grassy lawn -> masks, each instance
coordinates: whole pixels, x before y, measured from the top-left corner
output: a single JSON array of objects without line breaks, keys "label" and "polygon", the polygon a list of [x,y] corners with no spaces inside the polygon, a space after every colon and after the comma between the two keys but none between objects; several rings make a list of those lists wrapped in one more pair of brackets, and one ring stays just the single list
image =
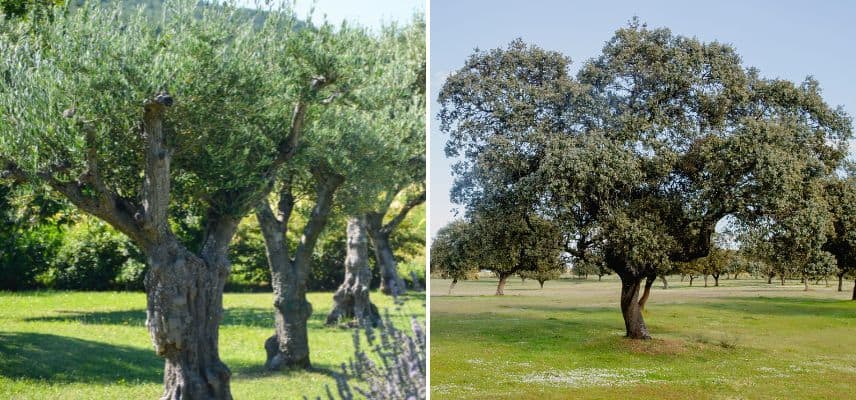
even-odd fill
[{"label": "grassy lawn", "polygon": [[692,288],[673,277],[667,290],[655,285],[644,316],[654,340],[642,342],[623,339],[624,327],[618,305],[619,283],[615,277],[600,282],[571,279],[547,282],[542,291],[534,281],[509,280],[504,297],[494,297],[496,279],[460,282],[451,295],[447,295],[449,280],[432,280],[430,366],[432,399],[689,399],[856,399],[856,302],[849,300],[853,286],[852,280],[840,294],[834,287],[814,286],[806,293],[797,281],[783,287],[753,280],[720,280],[720,287],[700,287],[704,283],[697,279]]},{"label": "grassy lawn", "polygon": [[[145,294],[136,293],[52,292],[0,293],[0,399],[153,399],[161,396],[163,361],[155,355],[145,325]],[[295,371],[271,373],[264,370],[265,352],[262,344],[273,332],[272,295],[267,293],[252,294],[225,294],[225,316],[220,332],[220,355],[232,371],[232,391],[235,399],[292,399],[325,395],[325,384],[335,392],[335,382],[330,373],[340,371],[340,365],[352,358],[353,348],[352,330],[325,327],[323,323],[332,303],[332,293],[313,293],[308,296],[315,310],[309,322],[311,356],[316,372]],[[408,294],[402,310],[396,310],[391,297],[372,292],[372,299],[381,310],[388,309],[399,328],[409,330],[409,317],[414,314],[424,319],[425,301],[423,293]]]}]

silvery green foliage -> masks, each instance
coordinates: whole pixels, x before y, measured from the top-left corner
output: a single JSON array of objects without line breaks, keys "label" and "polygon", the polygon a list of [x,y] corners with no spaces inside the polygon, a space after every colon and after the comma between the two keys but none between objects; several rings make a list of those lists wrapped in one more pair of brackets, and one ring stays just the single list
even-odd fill
[{"label": "silvery green foliage", "polygon": [[[268,9],[262,23],[230,3],[207,7],[189,0],[171,0],[164,2],[161,15],[153,20],[142,8],[137,13],[124,11],[120,4],[102,6],[93,2],[72,10],[57,6],[50,24],[27,21],[7,24],[0,32],[0,147],[0,158],[11,161],[33,180],[51,173],[56,180],[68,182],[92,172],[87,158],[95,160],[100,180],[122,198],[139,198],[144,143],[139,130],[143,102],[161,91],[169,92],[175,103],[166,116],[169,145],[173,149],[175,197],[203,197],[225,208],[242,200],[236,193],[260,186],[267,178],[261,174],[277,156],[277,144],[284,140],[295,104],[302,100],[313,104],[330,93],[309,91],[310,82],[322,75],[327,82],[335,81],[355,60],[335,55],[339,44],[330,25],[296,30],[296,21],[289,9]],[[314,104],[307,113],[314,115]]]}]

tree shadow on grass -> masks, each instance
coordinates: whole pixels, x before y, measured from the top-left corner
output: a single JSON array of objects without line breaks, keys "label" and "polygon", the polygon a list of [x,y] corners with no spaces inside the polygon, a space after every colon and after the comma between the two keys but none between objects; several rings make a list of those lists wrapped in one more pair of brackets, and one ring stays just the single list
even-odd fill
[{"label": "tree shadow on grass", "polygon": [[[130,309],[128,310],[104,311],[85,312],[69,310],[56,310],[59,315],[25,318],[25,322],[47,322],[76,323],[98,325],[112,325],[145,326],[146,314],[145,309]],[[273,310],[259,308],[241,307],[239,308],[232,308],[224,310],[223,320],[220,326],[273,327]]]},{"label": "tree shadow on grass", "polygon": [[707,302],[698,305],[702,307],[720,310],[772,316],[809,316],[839,318],[856,318],[856,304],[849,300],[818,299],[785,297],[724,297],[717,299],[721,301],[711,303]]},{"label": "tree shadow on grass", "polygon": [[155,355],[154,351],[54,335],[37,333],[7,332],[0,332],[0,375],[11,378],[43,379],[61,382],[97,382],[138,381],[155,383],[162,381],[163,361]]}]

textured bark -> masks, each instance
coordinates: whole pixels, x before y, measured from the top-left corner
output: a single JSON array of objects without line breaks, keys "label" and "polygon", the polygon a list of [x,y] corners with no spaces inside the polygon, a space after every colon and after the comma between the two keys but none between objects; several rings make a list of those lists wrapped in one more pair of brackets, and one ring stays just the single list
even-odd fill
[{"label": "textured bark", "polygon": [[166,147],[166,134],[163,129],[163,113],[173,100],[167,95],[163,94],[146,102],[143,123],[143,132],[146,143],[146,162],[143,192],[142,212],[135,216],[141,227],[138,238],[146,254],[149,267],[145,280],[147,295],[147,326],[157,354],[165,358],[163,399],[231,399],[230,386],[230,371],[219,358],[218,349],[219,324],[222,317],[222,292],[231,267],[227,257],[228,245],[234,235],[238,219],[209,213],[200,255],[193,254],[180,244],[169,227],[168,210],[170,199],[170,172],[171,150]]},{"label": "textured bark", "polygon": [[267,201],[260,202],[256,209],[256,216],[263,234],[269,266],[271,271],[274,302],[275,332],[264,344],[267,355],[265,366],[270,370],[279,370],[285,368],[311,368],[307,322],[312,313],[312,307],[306,298],[306,282],[308,278],[312,253],[318,237],[326,224],[332,205],[334,193],[343,181],[343,177],[336,175],[319,176],[316,188],[316,203],[303,230],[303,235],[293,258],[289,255],[286,234],[289,218],[295,205],[290,182],[284,183],[279,195],[278,210],[279,216],[275,215]]},{"label": "textured bark", "polygon": [[370,300],[370,289],[371,273],[368,260],[368,242],[365,216],[353,217],[348,218],[347,229],[347,253],[345,263],[345,276],[344,281],[334,295],[334,305],[326,320],[326,325],[333,325],[347,319],[351,325],[362,326],[370,325],[375,326],[380,322],[380,315],[377,308]]},{"label": "textured bark", "polygon": [[641,313],[641,309],[639,303],[639,292],[642,278],[625,275],[621,276],[622,283],[621,300],[621,308],[625,324],[626,332],[626,337],[633,339],[651,339]]},{"label": "textured bark", "polygon": [[643,294],[639,300],[639,304],[640,311],[644,311],[647,301],[649,297],[651,288],[656,279],[656,276],[650,276],[646,278]]},{"label": "textured bark", "polygon": [[499,276],[500,280],[499,280],[496,292],[496,295],[499,296],[504,295],[504,288],[506,284],[507,278],[511,275],[509,274],[500,274]]},{"label": "textured bark", "polygon": [[384,225],[383,221],[397,192],[390,192],[384,206],[378,211],[367,213],[365,217],[368,231],[373,247],[381,277],[380,292],[389,295],[406,293],[406,285],[398,272],[393,250],[390,244],[390,236],[405,218],[408,212],[425,201],[427,194],[423,191],[420,195],[408,201],[390,221]]},{"label": "textured bark", "polygon": [[226,250],[237,225],[237,220],[223,219],[210,224],[201,256],[194,255],[173,239],[147,249],[148,262],[150,267],[146,277],[147,301],[147,319],[146,324],[158,355],[165,358],[164,385],[163,399],[231,399],[230,388],[230,371],[219,358],[218,347],[219,324],[222,318],[222,295],[224,286],[230,270]]},{"label": "textured bark", "polygon": [[397,262],[394,256],[392,248],[389,242],[389,235],[381,231],[375,231],[371,236],[371,239],[375,253],[377,264],[380,269],[380,279],[381,277],[380,291],[385,294],[390,295],[394,293],[398,295],[406,293],[406,285],[404,281],[400,276],[397,269]]}]

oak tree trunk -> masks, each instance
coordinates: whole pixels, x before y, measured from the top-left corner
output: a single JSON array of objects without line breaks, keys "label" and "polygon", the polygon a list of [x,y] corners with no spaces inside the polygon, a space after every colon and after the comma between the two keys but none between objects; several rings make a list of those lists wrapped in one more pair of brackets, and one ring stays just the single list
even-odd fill
[{"label": "oak tree trunk", "polygon": [[715,287],[718,287],[719,285],[719,280],[720,276],[719,274],[715,274],[713,275],[712,275],[715,281]]},{"label": "oak tree trunk", "polygon": [[539,284],[541,289],[543,289],[544,283],[547,281],[543,280],[538,280]]},{"label": "oak tree trunk", "polygon": [[499,296],[504,295],[504,288],[506,284],[507,279],[509,276],[509,274],[500,274],[499,278],[500,277],[496,292],[496,295]]},{"label": "oak tree trunk", "polygon": [[646,280],[643,293],[639,301],[639,305],[640,311],[644,311],[647,301],[649,297],[651,288],[656,279],[656,276],[648,276]]},{"label": "oak tree trunk", "polygon": [[621,308],[625,324],[626,332],[626,337],[633,339],[651,339],[641,313],[639,302],[639,292],[642,278],[633,276],[623,275],[621,278],[622,283],[621,300]]},{"label": "oak tree trunk", "polygon": [[350,320],[352,325],[364,326],[368,324],[376,326],[380,320],[380,315],[376,306],[372,304],[369,297],[371,276],[368,259],[368,241],[365,216],[348,217],[347,228],[347,248],[345,264],[345,276],[344,281],[334,295],[334,307],[327,317],[326,324],[331,325],[336,324],[342,320]]},{"label": "oak tree trunk", "polygon": [[854,280],[854,287],[852,297],[851,301],[852,300],[856,300],[856,280]]},{"label": "oak tree trunk", "polygon": [[838,281],[838,285],[837,290],[838,292],[842,292],[843,290],[843,273],[839,273],[838,275],[837,273]]},{"label": "oak tree trunk", "polygon": [[454,278],[451,283],[449,287],[449,289],[448,294],[452,294],[451,293],[457,283],[457,278]]},{"label": "oak tree trunk", "polygon": [[668,282],[665,276],[663,275],[661,275],[660,278],[663,283],[663,290],[668,289]]}]

